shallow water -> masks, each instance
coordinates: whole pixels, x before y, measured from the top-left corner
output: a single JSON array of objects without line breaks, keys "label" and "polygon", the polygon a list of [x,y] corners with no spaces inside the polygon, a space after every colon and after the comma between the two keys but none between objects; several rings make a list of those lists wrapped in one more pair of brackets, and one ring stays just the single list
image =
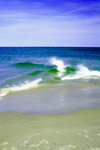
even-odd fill
[{"label": "shallow water", "polygon": [[100,109],[91,109],[93,110],[88,110],[77,112],[73,114],[61,115],[57,115],[47,116],[49,115],[44,116],[30,114],[11,112],[1,112],[0,115],[0,149],[3,150],[43,150],[94,150],[100,150]]},{"label": "shallow water", "polygon": [[38,114],[53,114],[68,113],[80,110],[81,109],[96,108],[100,107],[100,87],[99,85],[97,86],[93,84],[89,84],[83,83],[85,84],[77,83],[68,84],[52,84],[54,85],[49,84],[41,87],[30,89],[32,90],[23,91],[19,92],[11,93],[2,98],[0,102],[0,111],[15,111],[31,113]]}]

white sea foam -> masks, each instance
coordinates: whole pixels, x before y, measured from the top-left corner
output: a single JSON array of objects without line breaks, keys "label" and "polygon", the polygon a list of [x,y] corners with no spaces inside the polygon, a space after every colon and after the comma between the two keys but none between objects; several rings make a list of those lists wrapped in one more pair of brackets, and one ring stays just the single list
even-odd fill
[{"label": "white sea foam", "polygon": [[59,70],[58,75],[59,77],[63,76],[63,74],[65,71],[65,67],[66,67],[63,61],[55,58],[51,58],[50,60],[51,64],[58,66],[57,67],[58,72]]},{"label": "white sea foam", "polygon": [[52,64],[57,66],[57,70],[60,72],[65,72],[65,66],[63,61],[55,58],[51,58],[50,61]]},{"label": "white sea foam", "polygon": [[40,78],[38,79],[37,79],[33,81],[29,81],[22,83],[24,84],[14,85],[10,87],[1,89],[0,93],[0,97],[2,97],[6,95],[11,92],[15,92],[20,91],[27,90],[34,87],[38,87],[40,81],[41,83],[42,79]]},{"label": "white sea foam", "polygon": [[100,77],[100,71],[96,71],[90,70],[86,67],[82,65],[78,65],[78,71],[75,72],[75,74],[69,75],[66,76],[61,78],[61,80],[68,80],[81,79],[85,79],[96,78]]}]

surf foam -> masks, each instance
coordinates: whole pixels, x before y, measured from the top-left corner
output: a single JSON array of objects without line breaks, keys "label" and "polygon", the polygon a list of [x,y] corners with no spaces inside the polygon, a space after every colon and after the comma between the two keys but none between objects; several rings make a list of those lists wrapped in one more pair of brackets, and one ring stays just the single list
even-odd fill
[{"label": "surf foam", "polygon": [[59,70],[58,74],[58,78],[59,77],[63,76],[63,74],[65,71],[65,67],[66,67],[63,61],[55,58],[51,58],[50,60],[51,64],[58,66],[57,67],[58,72]]},{"label": "surf foam", "polygon": [[86,67],[82,65],[78,65],[78,71],[74,72],[76,73],[72,75],[68,75],[66,76],[61,78],[61,80],[68,80],[81,79],[85,79],[96,78],[100,77],[100,71],[96,71],[90,70]]},{"label": "surf foam", "polygon": [[57,66],[57,70],[60,72],[65,72],[65,66],[63,61],[55,58],[51,58],[50,61],[52,64]]},{"label": "surf foam", "polygon": [[0,97],[6,96],[8,93],[12,92],[16,92],[20,91],[27,90],[34,87],[38,87],[39,83],[43,80],[40,78],[33,81],[31,81],[29,82],[30,81],[25,82],[22,84],[16,85],[6,88],[1,89],[0,93]]}]

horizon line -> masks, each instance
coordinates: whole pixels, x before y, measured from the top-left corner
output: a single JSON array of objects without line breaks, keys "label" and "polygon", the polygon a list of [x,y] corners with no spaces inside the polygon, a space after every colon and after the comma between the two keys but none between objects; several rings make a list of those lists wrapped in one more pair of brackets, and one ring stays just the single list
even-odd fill
[{"label": "horizon line", "polygon": [[100,48],[100,47],[96,46],[0,46],[0,48],[11,48],[9,47],[13,48],[17,47],[22,48],[26,47],[27,48],[45,48],[43,47],[48,48]]}]

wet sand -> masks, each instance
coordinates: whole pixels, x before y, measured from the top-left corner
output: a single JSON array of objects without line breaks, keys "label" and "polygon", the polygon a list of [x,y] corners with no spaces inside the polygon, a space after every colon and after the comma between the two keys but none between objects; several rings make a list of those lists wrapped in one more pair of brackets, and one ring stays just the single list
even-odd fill
[{"label": "wet sand", "polygon": [[82,110],[82,111],[70,114],[54,115],[39,115],[29,114],[17,112],[0,112],[0,150],[100,150],[100,109],[92,109],[88,110]]}]

